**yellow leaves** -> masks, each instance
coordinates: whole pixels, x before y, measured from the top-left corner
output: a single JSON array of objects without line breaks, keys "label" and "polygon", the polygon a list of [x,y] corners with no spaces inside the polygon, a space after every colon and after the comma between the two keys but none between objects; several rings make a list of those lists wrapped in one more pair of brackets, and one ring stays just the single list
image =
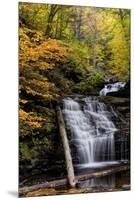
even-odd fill
[{"label": "yellow leaves", "polygon": [[58,97],[58,95],[53,92],[54,90],[55,84],[50,82],[44,74],[54,67],[55,67],[56,63],[63,60],[66,55],[68,51],[68,48],[61,42],[57,40],[49,39],[46,40],[42,32],[36,31],[31,30],[23,27],[24,28],[20,28],[19,52],[20,74],[20,97],[23,99],[20,99],[20,106],[23,108],[20,108],[19,114],[20,122],[20,135],[24,137],[24,136],[29,135],[31,134],[33,129],[40,128],[43,126],[43,123],[46,118],[39,117],[35,112],[26,112],[22,109],[31,104],[29,100],[23,100],[26,98],[25,95],[29,97],[33,100],[35,96],[40,99],[46,99],[51,102],[51,101],[54,97]]},{"label": "yellow leaves", "polygon": [[37,43],[43,41],[43,36],[44,38],[43,32],[37,31],[36,32],[35,36],[31,38],[31,42],[33,43]]},{"label": "yellow leaves", "polygon": [[34,128],[38,128],[42,127],[42,121],[47,120],[41,117],[34,116],[34,113],[30,112],[28,113],[21,109],[19,111],[19,116],[20,120],[24,121],[29,127]]},{"label": "yellow leaves", "polygon": [[118,29],[115,29],[114,32],[115,32],[114,36],[110,42],[109,43],[110,48],[111,46],[112,58],[110,62],[110,66],[111,64],[109,71],[111,73],[115,76],[120,80],[127,80],[129,79],[130,63],[130,43],[125,39],[124,34],[125,33],[121,32],[121,27],[118,27]]},{"label": "yellow leaves", "polygon": [[19,47],[20,51],[20,57],[19,55],[20,61],[20,67],[27,67],[29,64],[32,68],[36,68],[35,67],[39,69],[44,70],[50,69],[54,67],[56,62],[61,61],[64,59],[68,51],[68,47],[67,47],[60,41],[54,39],[50,39],[46,40],[42,32],[37,31],[33,31],[29,29],[25,28],[20,28],[20,43]]},{"label": "yellow leaves", "polygon": [[21,98],[20,103],[25,104],[29,101],[27,100],[22,99]]},{"label": "yellow leaves", "polygon": [[20,119],[25,120],[28,118],[28,112],[27,114],[24,110],[20,109],[19,111],[19,115]]},{"label": "yellow leaves", "polygon": [[[52,63],[50,64],[44,61],[39,61],[38,64],[39,68],[44,71],[44,70],[49,69],[51,69],[55,66],[54,62],[52,65]],[[36,66],[37,66],[37,65],[36,64]]]},{"label": "yellow leaves", "polygon": [[42,81],[35,79],[27,79],[24,77],[20,77],[21,84],[23,85],[23,88],[25,88],[27,94],[32,94],[33,96],[37,95],[43,97],[52,97],[52,95],[47,92],[51,87],[51,89],[55,86],[54,83],[51,83],[47,81]]},{"label": "yellow leaves", "polygon": [[20,109],[19,111],[19,115],[20,119],[30,121],[34,120],[32,121],[42,121],[45,120],[41,117],[33,116],[34,113],[32,112],[28,112],[30,113],[23,111],[25,110]]},{"label": "yellow leaves", "polygon": [[37,96],[36,95],[41,97],[45,97],[44,98],[46,97],[51,98],[53,97],[53,95],[49,93],[45,93],[43,94],[34,90],[29,87],[26,87],[26,90],[27,94],[32,94],[33,96]]},{"label": "yellow leaves", "polygon": [[28,122],[28,125],[33,128],[40,128],[41,126],[42,125],[38,122]]},{"label": "yellow leaves", "polygon": [[50,53],[49,54],[54,56],[54,59],[59,60],[64,58],[68,51],[69,50],[68,47],[67,47],[64,45],[63,44],[61,41],[53,39],[49,39],[44,43],[41,45],[44,46],[45,44],[46,53]]},{"label": "yellow leaves", "polygon": [[19,53],[20,73],[21,75],[20,80],[21,88],[25,90],[27,94],[30,94],[34,96],[39,95],[37,96],[48,98],[52,98],[54,94],[51,92],[54,87],[54,83],[50,83],[44,75],[41,75],[45,72],[54,67],[55,67],[56,63],[59,62],[63,61],[69,50],[69,48],[65,45],[61,41],[53,39],[47,39],[44,37],[42,32],[38,31],[34,31],[27,28],[20,28],[20,49]]},{"label": "yellow leaves", "polygon": [[30,80],[30,84],[33,84],[41,88],[47,89],[54,86],[54,84],[53,83],[45,82],[34,79],[32,80]]}]

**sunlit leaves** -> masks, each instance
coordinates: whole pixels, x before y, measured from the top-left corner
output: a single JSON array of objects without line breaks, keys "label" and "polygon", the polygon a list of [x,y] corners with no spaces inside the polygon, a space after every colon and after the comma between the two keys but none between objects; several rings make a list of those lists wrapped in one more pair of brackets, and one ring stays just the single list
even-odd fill
[{"label": "sunlit leaves", "polygon": [[47,71],[47,70],[51,69],[55,66],[56,62],[60,62],[64,60],[66,55],[68,52],[69,48],[60,41],[52,39],[45,39],[42,32],[37,31],[37,32],[31,30],[27,28],[20,28],[20,52],[19,56],[20,64],[20,83],[22,86],[22,88],[26,90],[26,92],[31,94],[34,96],[36,95],[44,97],[48,96],[48,97],[52,96],[52,95],[51,91],[49,94],[49,88],[50,90],[54,87],[54,83],[50,83],[43,75],[42,77],[42,73]]},{"label": "sunlit leaves", "polygon": [[20,160],[30,161],[32,165],[35,165],[39,153],[38,149],[41,143],[45,151],[53,148],[52,144],[53,140],[47,137],[47,134],[53,136],[56,131],[56,118],[54,109],[59,97],[65,95],[79,94],[88,95],[96,93],[103,87],[105,81],[116,76],[119,80],[123,80],[127,81],[129,78],[130,57],[129,53],[130,45],[130,15],[129,10],[119,9],[98,8],[88,7],[52,5],[32,3],[19,3],[19,88],[19,101],[20,107],[19,116],[20,150]]},{"label": "sunlit leaves", "polygon": [[[109,43],[109,45],[111,48],[111,54],[112,52],[111,59],[109,69],[110,72],[120,80],[125,80],[126,82],[129,78],[130,74],[130,31],[129,33],[130,29],[129,26],[131,25],[128,23],[129,19],[129,16],[125,16],[128,18],[122,21],[118,15],[117,16],[116,23],[116,27],[113,31],[113,37]],[[126,22],[127,19],[127,24]]]},{"label": "sunlit leaves", "polygon": [[39,31],[32,30],[25,27],[20,27],[19,42],[19,61],[20,73],[19,82],[20,98],[21,96],[20,103],[21,107],[20,108],[20,133],[21,137],[23,137],[32,134],[33,130],[42,128],[44,126],[44,122],[47,118],[46,117],[42,118],[37,115],[37,113],[31,112],[26,112],[24,107],[30,104],[30,99],[26,99],[25,100],[26,96],[23,97],[23,92],[26,95],[30,95],[30,98],[36,97],[40,98],[44,98],[50,100],[59,95],[54,92],[55,84],[49,81],[45,74],[47,72],[55,67],[56,63],[63,62],[69,50],[69,48],[62,42],[58,40],[52,39],[46,39],[43,33]]}]

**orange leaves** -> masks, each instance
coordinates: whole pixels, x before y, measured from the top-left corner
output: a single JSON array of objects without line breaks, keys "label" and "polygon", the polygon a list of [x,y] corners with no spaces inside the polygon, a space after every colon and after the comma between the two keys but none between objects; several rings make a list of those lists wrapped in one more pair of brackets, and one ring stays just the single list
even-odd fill
[{"label": "orange leaves", "polygon": [[43,32],[37,31],[36,31],[34,35],[35,36],[31,38],[31,43],[35,44],[36,42],[37,45],[41,43],[44,39]]},{"label": "orange leaves", "polygon": [[31,30],[27,28],[23,27],[24,28],[20,28],[20,43],[19,47],[20,51],[19,50],[20,75],[21,73],[20,81],[21,87],[25,90],[27,94],[30,94],[34,96],[37,95],[43,97],[53,98],[51,97],[56,95],[51,92],[55,86],[54,83],[50,83],[47,79],[42,73],[46,72],[54,67],[55,67],[56,63],[63,62],[69,50],[69,48],[62,42],[58,40],[54,39],[47,39],[44,37],[42,32],[38,31]]},{"label": "orange leaves", "polygon": [[51,59],[58,61],[62,61],[65,57],[69,50],[69,48],[64,45],[61,41],[53,39],[49,39],[40,46],[44,49],[45,49],[44,53],[45,53],[49,56],[50,56]]},{"label": "orange leaves", "polygon": [[29,87],[26,87],[26,93],[28,94],[32,94],[33,96],[37,96],[36,95],[41,97],[45,97],[52,98],[53,96],[53,95],[49,93],[45,93],[43,94],[34,90]]},{"label": "orange leaves", "polygon": [[51,39],[47,39],[44,37],[42,32],[30,30],[30,29],[24,27],[20,29],[19,57],[20,71],[19,85],[20,91],[20,109],[19,113],[20,123],[20,132],[21,138],[31,134],[34,129],[39,129],[43,126],[44,122],[48,118],[39,117],[36,111],[32,112],[27,112],[23,110],[30,105],[31,107],[35,105],[34,104],[31,106],[31,100],[34,101],[35,97],[38,99],[42,99],[43,101],[47,100],[49,103],[54,98],[58,96],[54,90],[56,84],[49,82],[48,78],[45,76],[49,70],[55,67],[56,63],[63,61],[69,49],[61,42],[57,40]]},{"label": "orange leaves", "polygon": [[20,77],[20,81],[22,85],[23,89],[25,89],[26,93],[28,94],[32,94],[33,96],[37,96],[36,95],[41,97],[45,97],[52,98],[52,97],[54,95],[50,94],[49,89],[52,89],[54,86],[54,84],[47,81],[47,78],[46,81],[42,81],[35,79],[27,79],[24,77]]},{"label": "orange leaves", "polygon": [[27,100],[22,99],[21,98],[20,103],[25,104],[29,101]]},{"label": "orange leaves", "polygon": [[27,113],[21,109],[19,111],[19,115],[20,119],[25,120],[28,118],[28,113]]},{"label": "orange leaves", "polygon": [[31,86],[35,87],[33,86],[38,87],[41,89],[49,89],[50,87],[54,87],[54,83],[47,82],[47,78],[46,81],[42,81],[35,79],[27,79],[24,77],[20,77],[20,79],[23,83],[24,84],[33,87]]},{"label": "orange leaves", "polygon": [[31,121],[33,122],[28,122],[28,125],[32,128],[40,128],[41,127],[41,123],[37,122],[35,122]]},{"label": "orange leaves", "polygon": [[36,85],[41,88],[47,88],[52,87],[55,85],[53,83],[45,82],[34,79],[29,81],[31,82],[29,83]]},{"label": "orange leaves", "polygon": [[35,67],[42,70],[45,70],[53,68],[56,62],[62,61],[65,57],[68,51],[69,50],[67,46],[64,45],[61,41],[53,39],[50,39],[46,40],[42,32],[36,31],[37,32],[28,29],[26,28],[20,28],[20,67],[25,67],[29,65],[34,68]]},{"label": "orange leaves", "polygon": [[19,112],[19,116],[20,120],[24,121],[26,124],[27,125],[32,128],[35,129],[36,128],[40,128],[42,125],[42,121],[46,120],[41,117],[39,117],[32,115],[35,114],[31,112],[29,113],[25,112],[24,110],[20,109]]}]

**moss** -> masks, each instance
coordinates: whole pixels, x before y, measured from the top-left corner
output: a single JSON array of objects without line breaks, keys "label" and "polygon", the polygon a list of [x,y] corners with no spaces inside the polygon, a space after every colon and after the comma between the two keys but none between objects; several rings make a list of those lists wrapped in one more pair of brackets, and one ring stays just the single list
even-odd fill
[{"label": "moss", "polygon": [[35,165],[37,161],[38,152],[36,151],[34,147],[32,148],[28,145],[30,144],[24,143],[21,142],[20,145],[20,159],[22,160],[26,160],[31,162],[32,166],[36,166]]}]

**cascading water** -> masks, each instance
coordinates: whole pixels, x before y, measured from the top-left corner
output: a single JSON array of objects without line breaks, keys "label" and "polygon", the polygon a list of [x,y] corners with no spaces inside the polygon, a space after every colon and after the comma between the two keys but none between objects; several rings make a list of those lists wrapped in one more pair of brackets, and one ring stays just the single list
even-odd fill
[{"label": "cascading water", "polygon": [[[70,145],[73,158],[73,162],[76,174],[87,173],[85,172],[91,173],[99,168],[105,168],[121,162],[124,162],[127,157],[125,154],[126,150],[124,148],[123,143],[121,143],[120,139],[117,142],[117,138],[114,136],[119,136],[119,130],[115,126],[113,120],[118,118],[118,114],[114,111],[112,107],[108,106],[101,102],[100,102],[98,97],[92,96],[87,97],[67,97],[63,99],[63,107],[62,111],[64,116],[66,128],[67,128]],[[113,174],[105,177],[95,178],[88,180],[79,182],[79,187],[82,188],[92,188],[90,187],[97,188],[112,188],[116,187],[116,178],[115,174]],[[119,141],[118,145],[116,143]],[[115,132],[118,131],[118,134]],[[103,94],[107,94],[102,92]]]},{"label": "cascading water", "polygon": [[113,114],[111,110],[105,104],[98,101],[97,97],[93,97],[89,97],[81,98],[72,98],[68,97],[63,100],[63,112],[65,119],[66,125],[71,134],[71,138],[70,142],[76,147],[77,155],[77,159],[78,161],[75,167],[80,168],[93,168],[102,167],[110,164],[115,163],[115,159],[114,134],[117,129],[112,121]]},{"label": "cascading water", "polygon": [[107,93],[111,92],[115,92],[120,90],[120,89],[125,87],[126,83],[124,82],[115,82],[117,83],[113,83],[109,84],[111,83],[105,85],[105,87],[100,91],[100,95],[102,96],[106,96],[107,94]]},{"label": "cascading water", "polygon": [[[102,102],[100,102],[98,97],[92,96],[87,97],[67,97],[63,99],[63,107],[62,111],[64,116],[66,128],[67,128],[71,150],[73,158],[73,162],[76,173],[85,173],[86,171],[90,172],[95,171],[99,168],[104,168],[121,162],[125,162],[125,159],[127,159],[127,148],[124,144],[124,139],[122,143],[122,138],[119,134],[119,131],[122,131],[120,126],[118,131],[114,124],[113,119],[118,119],[118,115],[111,106],[106,105]],[[79,186],[84,188],[89,187],[98,187],[111,188],[115,187],[115,176],[113,173],[112,175],[98,178],[94,178],[90,180],[84,181],[80,181]],[[117,91],[124,87],[125,87],[125,83],[121,82],[109,84],[104,87],[100,92],[100,96],[106,96],[108,92],[112,92]],[[117,130],[118,134],[115,134]]]}]

